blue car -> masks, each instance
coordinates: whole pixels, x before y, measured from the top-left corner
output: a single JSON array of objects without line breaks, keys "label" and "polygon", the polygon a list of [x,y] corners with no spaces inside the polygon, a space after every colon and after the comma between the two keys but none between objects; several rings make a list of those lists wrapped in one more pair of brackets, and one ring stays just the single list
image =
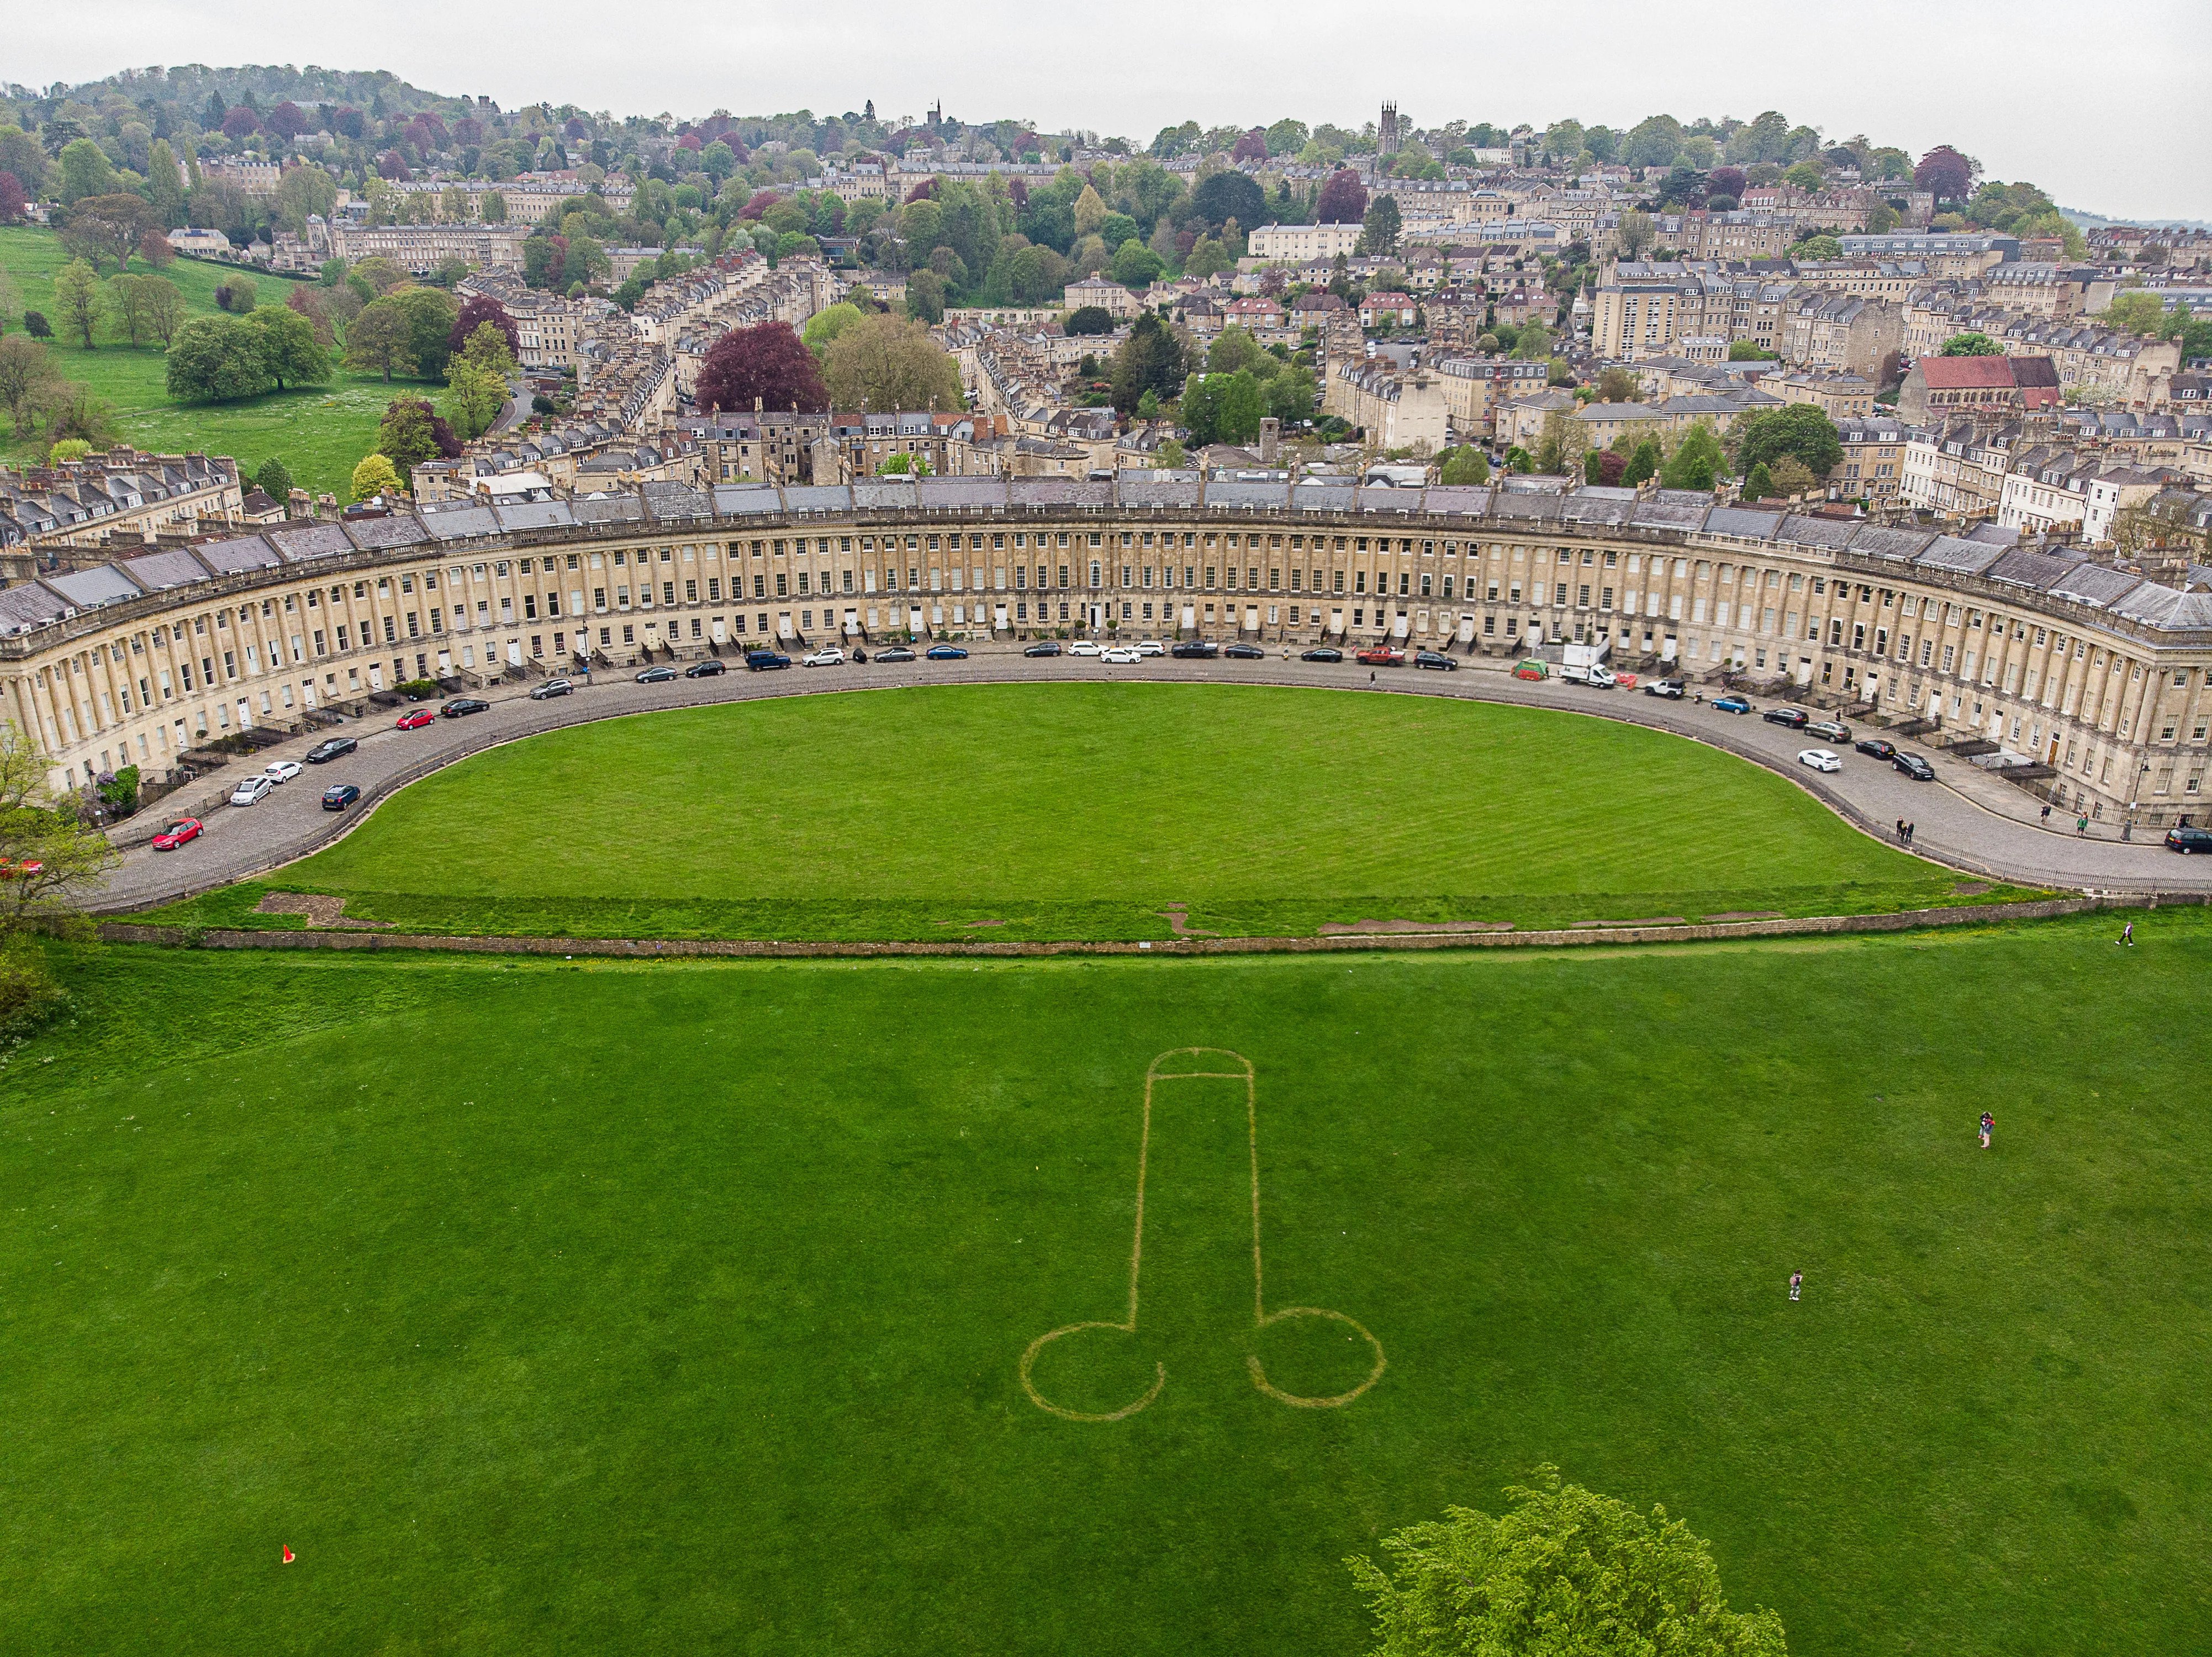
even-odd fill
[{"label": "blue car", "polygon": [[1745,714],[1753,711],[1753,706],[1749,701],[1739,695],[1727,695],[1717,699],[1711,705],[1716,710],[1737,714]]},{"label": "blue car", "polygon": [[927,659],[932,660],[956,660],[967,659],[969,652],[963,648],[949,645],[939,645],[931,647],[926,653]]}]

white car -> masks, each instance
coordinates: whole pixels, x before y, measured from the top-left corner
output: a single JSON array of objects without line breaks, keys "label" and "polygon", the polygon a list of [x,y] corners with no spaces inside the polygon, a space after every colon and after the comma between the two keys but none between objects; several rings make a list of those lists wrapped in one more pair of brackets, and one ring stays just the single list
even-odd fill
[{"label": "white car", "polygon": [[1101,654],[1102,661],[1108,664],[1122,665],[1135,665],[1143,659],[1139,649],[1132,646],[1115,646],[1104,649]]},{"label": "white car", "polygon": [[1075,656],[1097,657],[1102,655],[1102,647],[1094,640],[1076,640],[1069,647],[1069,654]]},{"label": "white car", "polygon": [[276,785],[267,774],[256,774],[242,779],[228,802],[234,806],[252,806],[270,795]]},{"label": "white car", "polygon": [[1825,749],[1808,749],[1799,752],[1797,758],[1799,763],[1824,773],[1836,773],[1841,770],[1842,763],[1838,756],[1832,750]]},{"label": "white car", "polygon": [[801,665],[807,667],[842,665],[846,660],[845,652],[838,646],[827,646],[804,656]]},{"label": "white car", "polygon": [[1140,657],[1164,657],[1166,652],[1164,645],[1158,640],[1145,640],[1136,645],[1135,648]]},{"label": "white car", "polygon": [[270,762],[265,768],[264,774],[273,784],[279,786],[301,774],[305,768],[295,761],[282,760]]}]

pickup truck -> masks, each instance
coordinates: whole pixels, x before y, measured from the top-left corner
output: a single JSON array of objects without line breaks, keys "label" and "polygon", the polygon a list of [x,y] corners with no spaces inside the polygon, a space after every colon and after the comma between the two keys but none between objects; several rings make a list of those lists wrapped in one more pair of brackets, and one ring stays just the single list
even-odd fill
[{"label": "pickup truck", "polygon": [[1405,665],[1407,659],[1403,651],[1387,646],[1376,646],[1359,651],[1355,659],[1358,664],[1372,666],[1389,665],[1395,666]]},{"label": "pickup truck", "polygon": [[1584,683],[1595,689],[1612,689],[1619,683],[1613,671],[1601,664],[1588,665],[1567,665],[1559,669],[1559,677],[1567,682]]}]

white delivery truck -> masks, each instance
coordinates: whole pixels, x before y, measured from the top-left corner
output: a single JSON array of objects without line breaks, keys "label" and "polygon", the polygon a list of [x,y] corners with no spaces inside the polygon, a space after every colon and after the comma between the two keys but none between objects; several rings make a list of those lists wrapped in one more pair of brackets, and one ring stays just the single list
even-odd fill
[{"label": "white delivery truck", "polygon": [[1604,659],[1609,650],[1609,640],[1589,644],[1569,642],[1563,646],[1563,664],[1559,676],[1564,680],[1603,689],[1613,688],[1617,682],[1614,673],[1604,665]]}]

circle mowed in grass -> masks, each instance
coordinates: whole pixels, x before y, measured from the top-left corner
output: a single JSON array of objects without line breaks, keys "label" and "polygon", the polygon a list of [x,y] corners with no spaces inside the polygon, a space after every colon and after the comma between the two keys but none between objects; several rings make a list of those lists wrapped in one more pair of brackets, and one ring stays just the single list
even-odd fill
[{"label": "circle mowed in grass", "polygon": [[1571,713],[1436,699],[1272,687],[1054,684],[933,687],[732,703],[611,719],[531,738],[468,759],[404,791],[340,844],[286,872],[280,883],[357,895],[355,915],[470,927],[469,899],[488,930],[652,933],[653,904],[743,905],[744,916],[674,927],[774,937],[836,936],[864,911],[900,917],[885,936],[1169,935],[1168,906],[1190,930],[1247,933],[1406,917],[1563,923],[1756,907],[1826,910],[1833,893],[1925,894],[1942,872],[1860,835],[1790,783],[1747,762],[1678,737]]}]

